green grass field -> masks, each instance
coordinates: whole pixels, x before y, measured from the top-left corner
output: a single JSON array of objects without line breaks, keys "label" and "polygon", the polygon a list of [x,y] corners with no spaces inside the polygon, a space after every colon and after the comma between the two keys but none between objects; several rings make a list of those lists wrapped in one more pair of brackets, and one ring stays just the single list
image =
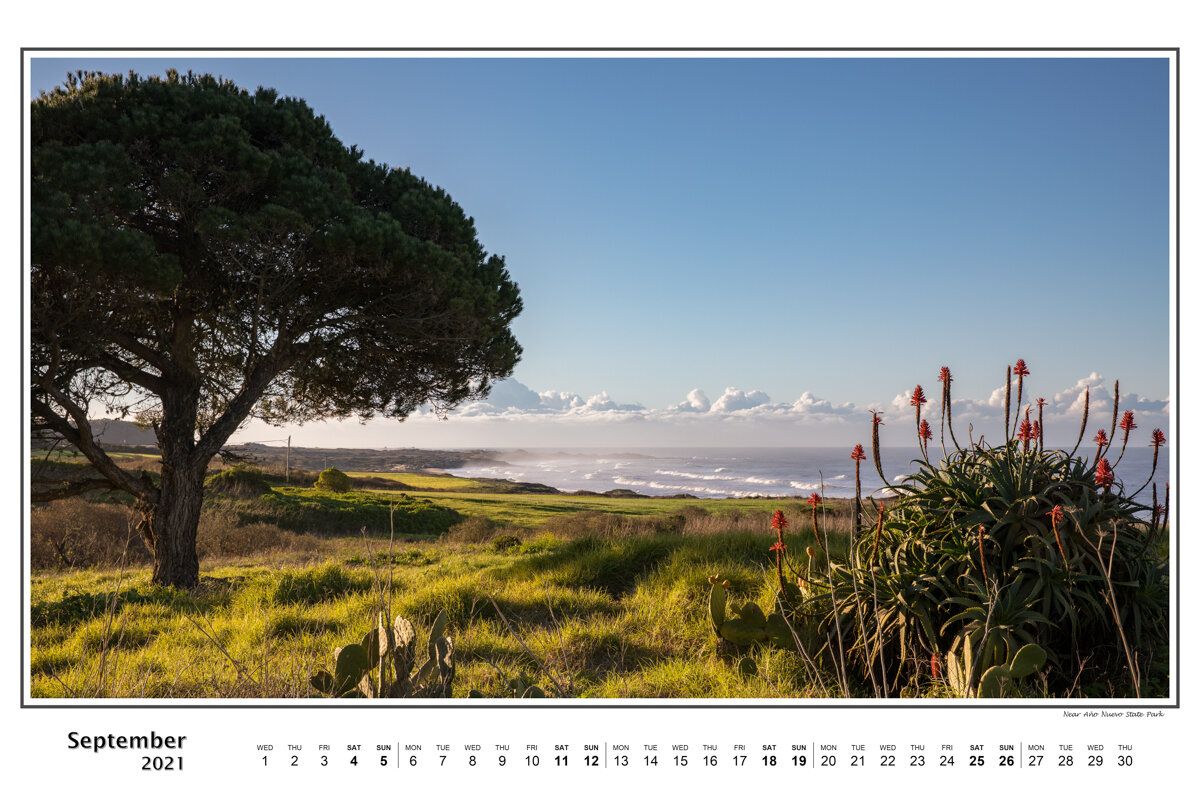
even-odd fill
[{"label": "green grass field", "polygon": [[[404,473],[377,473],[410,485],[423,481],[424,492],[354,491],[342,495],[276,484],[260,496],[212,493],[201,528],[203,585],[188,593],[151,585],[145,563],[122,569],[115,566],[36,570],[31,583],[31,682],[35,697],[309,697],[309,676],[318,669],[332,669],[334,648],[357,641],[385,614],[409,617],[422,632],[441,608],[447,610],[457,663],[454,695],[505,696],[513,679],[542,687],[551,697],[747,697],[802,696],[812,691],[795,653],[763,650],[759,676],[742,676],[734,658],[719,654],[707,615],[708,576],[718,573],[734,582],[733,596],[769,607],[774,600],[763,575],[771,569],[769,515],[775,507],[803,514],[797,501],[673,499],[465,492],[470,480]],[[73,500],[35,515],[37,530],[71,528],[80,518],[102,518],[90,509],[103,509],[118,533],[126,523],[120,506]],[[801,546],[811,539],[803,533],[793,538]]]},{"label": "green grass field", "polygon": [[456,697],[475,689],[487,696],[505,696],[507,682],[517,677],[555,694],[583,697],[762,697],[802,695],[810,691],[794,652],[764,652],[758,678],[743,678],[734,660],[720,657],[706,615],[707,575],[719,573],[735,582],[734,594],[770,607],[772,599],[764,581],[769,535],[744,533],[712,536],[649,536],[613,541],[586,537],[570,541],[542,534],[500,553],[490,545],[406,544],[394,547],[389,560],[385,541],[340,539],[325,554],[297,559],[282,555],[204,563],[204,585],[192,593],[150,586],[147,570],[96,569],[34,575],[32,583],[32,693],[38,697],[308,697],[308,676],[318,668],[332,669],[334,648],[361,639],[382,611],[405,615],[423,632],[440,609],[447,610],[457,660]]},{"label": "green grass field", "polygon": [[584,512],[596,512],[619,515],[640,516],[678,513],[681,509],[699,508],[716,515],[727,515],[754,512],[766,514],[782,506],[801,507],[797,502],[760,499],[732,499],[712,500],[645,498],[616,498],[599,496],[494,494],[488,493],[460,493],[448,494],[417,492],[406,492],[410,496],[427,500],[470,516],[483,516],[500,525],[535,528],[560,515]]},{"label": "green grass field", "polygon": [[[420,491],[359,490],[337,495],[311,488],[228,480],[207,492],[197,542],[201,560],[202,585],[188,592],[151,585],[148,553],[131,537],[131,508],[119,500],[73,498],[35,508],[31,515],[31,690],[34,697],[194,698],[306,698],[316,696],[308,680],[317,670],[334,670],[334,649],[360,641],[383,616],[410,618],[422,643],[433,619],[444,609],[456,665],[453,696],[511,697],[513,682],[538,686],[550,697],[609,698],[812,698],[873,696],[871,687],[836,675],[842,656],[826,633],[807,644],[808,654],[772,641],[738,642],[716,636],[710,621],[710,576],[728,580],[728,614],[745,616],[749,601],[768,614],[778,608],[771,515],[781,509],[788,517],[786,551],[800,570],[814,540],[809,507],[797,498],[711,500],[481,492],[429,487]],[[829,501],[820,520],[833,560],[845,563],[851,529],[849,501]],[[943,696],[947,683],[920,679],[891,687],[888,696]],[[1084,696],[1120,696],[1122,689],[1111,682],[1079,687]],[[1151,665],[1156,676],[1167,674],[1162,650]],[[812,626],[826,613],[823,606],[802,619]],[[798,588],[788,584],[794,614]],[[416,474],[384,473],[397,475],[406,485]]]},{"label": "green grass field", "polygon": [[447,490],[466,490],[480,488],[484,485],[478,481],[446,475],[436,475],[423,473],[401,472],[365,472],[351,471],[345,473],[352,478],[377,478],[399,482],[414,488],[446,491]]}]

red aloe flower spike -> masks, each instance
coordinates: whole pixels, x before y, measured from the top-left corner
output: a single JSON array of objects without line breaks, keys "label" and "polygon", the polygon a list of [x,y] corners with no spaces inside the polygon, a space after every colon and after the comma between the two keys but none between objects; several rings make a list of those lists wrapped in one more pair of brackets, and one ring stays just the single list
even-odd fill
[{"label": "red aloe flower spike", "polygon": [[1090,387],[1085,387],[1084,407],[1083,412],[1081,426],[1076,444],[1069,455],[1069,458],[1073,458],[1082,440],[1085,433],[1089,414],[1090,402]]},{"label": "red aloe flower spike", "polygon": [[1111,487],[1114,480],[1114,476],[1110,465],[1107,458],[1100,458],[1095,469],[1095,483],[1105,491]]},{"label": "red aloe flower spike", "polygon": [[1036,421],[1032,423],[1032,434],[1033,438],[1036,442],[1041,443],[1042,439],[1042,433],[1041,426],[1040,422]]},{"label": "red aloe flower spike", "polygon": [[1098,446],[1098,447],[1094,463],[1097,463],[1105,450],[1108,443],[1108,437],[1106,433],[1102,428],[1097,433],[1093,440]]},{"label": "red aloe flower spike", "polygon": [[889,485],[882,471],[880,456],[879,427],[884,424],[881,418],[881,413],[876,411],[872,410],[873,419],[872,428],[872,443],[874,462],[875,467],[880,478],[885,485]]},{"label": "red aloe flower spike", "polygon": [[782,592],[786,593],[787,589],[783,574],[783,560],[786,547],[782,540],[782,531],[780,528],[780,540],[773,544],[770,549],[775,555],[778,579]]},{"label": "red aloe flower spike", "polygon": [[940,660],[936,652],[931,655],[930,663],[931,673],[933,680],[940,680],[941,672]]},{"label": "red aloe flower spike", "polygon": [[1044,424],[1043,419],[1043,407],[1047,404],[1045,398],[1038,398],[1037,403],[1039,411],[1039,415],[1037,424],[1035,431],[1039,447],[1042,445],[1042,433]]},{"label": "red aloe flower spike", "polygon": [[1059,505],[1055,505],[1049,514],[1051,521],[1053,530],[1057,545],[1064,562],[1064,567],[1067,563],[1067,559],[1058,531],[1058,526],[1062,521],[1064,514],[1062,507]]},{"label": "red aloe flower spike", "polygon": [[783,540],[784,530],[788,525],[786,518],[781,510],[776,510],[771,521],[771,528],[777,532],[778,540],[769,550],[775,553],[778,580],[782,591],[786,592],[786,586],[783,574],[783,559],[786,546]]},{"label": "red aloe flower spike", "polygon": [[871,557],[872,561],[874,561],[878,548],[881,536],[884,526],[884,511],[883,504],[880,502],[879,509],[879,519]]},{"label": "red aloe flower spike", "polygon": [[1023,387],[1023,378],[1030,374],[1028,369],[1023,359],[1018,359],[1012,373],[1017,376],[1018,380],[1017,407],[1019,409],[1022,401]]},{"label": "red aloe flower spike", "polygon": [[1134,412],[1131,410],[1126,410],[1123,415],[1118,427],[1124,432],[1122,447],[1114,468],[1120,463],[1128,443],[1130,432],[1138,427],[1134,421]]},{"label": "red aloe flower spike", "polygon": [[[944,425],[950,429],[951,438],[957,450],[958,444],[954,435],[952,426],[951,401],[951,391],[950,384],[953,379],[948,367],[943,366],[940,370],[939,375],[939,379],[943,385],[943,391],[942,414]],[[944,430],[943,433],[943,451],[945,450],[944,443]]]},{"label": "red aloe flower spike", "polygon": [[1167,524],[1167,519],[1169,512],[1169,497],[1170,499],[1169,483],[1165,483],[1163,519],[1164,529]]},{"label": "red aloe flower spike", "polygon": [[1030,409],[1026,410],[1025,418],[1021,423],[1017,437],[1022,443],[1023,452],[1028,450],[1029,441],[1036,438],[1034,433],[1033,426],[1029,419]]},{"label": "red aloe flower spike", "polygon": [[1152,518],[1149,532],[1152,536],[1157,530],[1161,506],[1158,502],[1157,493],[1157,486],[1155,483],[1152,488]]},{"label": "red aloe flower spike", "polygon": [[1154,449],[1151,477],[1152,478],[1156,470],[1158,455],[1160,446],[1166,443],[1166,438],[1161,429],[1155,428],[1152,433],[1152,440],[1151,445]]},{"label": "red aloe flower spike", "polygon": [[861,444],[856,444],[851,454],[851,457],[855,464],[855,482],[856,488],[854,514],[855,529],[862,527],[861,479],[860,481],[860,462],[866,458]]},{"label": "red aloe flower spike", "polygon": [[919,434],[921,438],[927,441],[932,438],[932,434],[931,429],[928,424],[927,420],[922,420],[919,429]]},{"label": "red aloe flower spike", "polygon": [[921,406],[928,402],[921,385],[917,385],[914,390],[910,401],[910,405],[915,407],[916,411],[916,423],[919,428],[921,418]]},{"label": "red aloe flower spike", "polygon": [[1109,434],[1109,438],[1110,446],[1115,437],[1115,432],[1117,428],[1118,421],[1119,399],[1119,380],[1114,382],[1113,399],[1114,406],[1113,411],[1112,425]]},{"label": "red aloe flower spike", "polygon": [[817,516],[817,508],[822,504],[822,500],[819,494],[814,493],[810,495],[807,501],[812,510],[812,518],[814,533],[818,543],[822,549],[828,552],[828,549],[820,533]]}]

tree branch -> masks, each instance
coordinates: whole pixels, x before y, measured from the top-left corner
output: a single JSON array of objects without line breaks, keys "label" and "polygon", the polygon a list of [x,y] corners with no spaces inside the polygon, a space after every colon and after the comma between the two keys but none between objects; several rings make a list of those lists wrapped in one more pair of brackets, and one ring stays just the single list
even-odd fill
[{"label": "tree branch", "polygon": [[166,388],[166,383],[161,377],[150,374],[108,353],[101,353],[95,357],[95,363],[125,381],[142,387],[157,395],[161,395]]},{"label": "tree branch", "polygon": [[67,481],[59,482],[43,488],[31,488],[31,502],[39,503],[76,496],[93,490],[102,489],[112,490],[119,488],[106,478],[95,478],[79,481]]},{"label": "tree branch", "polygon": [[94,439],[85,412],[62,393],[52,387],[44,387],[47,392],[75,421],[75,426],[54,411],[48,403],[36,397],[31,400],[31,409],[35,415],[45,421],[47,427],[61,435],[83,453],[91,463],[114,487],[128,492],[138,498],[152,504],[158,503],[159,490],[145,478],[137,479],[116,465]]},{"label": "tree branch", "polygon": [[108,339],[114,344],[142,359],[157,369],[164,377],[172,370],[172,366],[168,359],[161,353],[143,344],[134,337],[119,331],[108,332]]},{"label": "tree branch", "polygon": [[271,382],[296,356],[291,347],[284,348],[278,339],[268,356],[260,361],[247,377],[237,395],[233,397],[224,410],[203,433],[196,444],[192,454],[193,465],[205,464],[214,456],[248,416]]}]

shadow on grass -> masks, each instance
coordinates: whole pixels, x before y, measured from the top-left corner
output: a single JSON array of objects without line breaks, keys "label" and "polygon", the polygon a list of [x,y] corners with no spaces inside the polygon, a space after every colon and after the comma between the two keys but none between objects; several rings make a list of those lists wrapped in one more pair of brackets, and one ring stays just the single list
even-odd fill
[{"label": "shadow on grass", "polygon": [[65,591],[60,600],[34,602],[31,607],[31,625],[34,629],[56,624],[74,625],[107,615],[111,606],[117,615],[125,605],[142,605],[168,603],[179,598],[172,590],[144,589],[131,588],[117,593]]},{"label": "shadow on grass", "polygon": [[556,586],[576,588],[589,588],[601,591],[618,600],[633,592],[642,578],[656,569],[687,541],[680,537],[654,537],[611,540],[588,538],[567,542],[551,551],[522,558],[498,573],[500,578],[525,579],[544,578]]}]

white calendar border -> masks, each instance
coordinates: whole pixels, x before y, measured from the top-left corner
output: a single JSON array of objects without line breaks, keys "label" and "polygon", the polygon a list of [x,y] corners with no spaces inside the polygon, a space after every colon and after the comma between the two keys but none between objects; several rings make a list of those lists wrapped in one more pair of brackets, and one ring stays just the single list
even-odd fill
[{"label": "white calendar border", "polygon": [[[727,739],[793,735],[791,729],[804,728],[812,740],[875,731],[886,737],[928,740],[975,735],[999,737],[1089,735],[1091,729],[1061,716],[1067,711],[1130,707],[1167,709],[1163,723],[1119,723],[1117,735],[1137,738],[1140,747],[1163,754],[1154,777],[1165,782],[1182,773],[1190,758],[1184,745],[1195,725],[1182,669],[1191,642],[1182,636],[1182,620],[1192,606],[1181,582],[1180,520],[1190,516],[1190,499],[1181,493],[1179,454],[1189,449],[1191,427],[1180,428],[1181,355],[1179,279],[1179,209],[1181,110],[1180,76],[1191,87],[1176,50],[1173,59],[1171,360],[1171,482],[1177,488],[1172,517],[1172,660],[1172,695],[1165,701],[1114,701],[1110,703],[1015,702],[986,706],[932,701],[763,703],[748,701],[590,701],[523,709],[510,701],[464,704],[454,700],[435,706],[338,706],[323,702],[221,701],[144,703],[95,700],[83,705],[32,700],[28,693],[28,569],[21,562],[21,618],[5,639],[20,673],[20,699],[3,710],[3,745],[21,776],[42,775],[101,797],[126,795],[130,787],[106,782],[129,779],[124,765],[113,759],[79,757],[66,752],[62,735],[71,729],[178,729],[201,738],[196,759],[208,762],[184,784],[172,784],[174,797],[208,796],[217,780],[243,780],[250,789],[279,785],[280,775],[256,773],[238,759],[242,741],[292,730],[308,736],[312,727],[354,732],[360,725],[374,735],[409,726],[452,739],[464,727],[490,737],[587,738],[594,730],[615,735],[681,737],[694,730],[717,727]],[[1188,52],[1187,7],[1176,0],[1146,2],[1136,18],[1119,4],[1093,3],[1084,17],[1072,3],[1016,3],[967,11],[950,2],[887,3],[869,0],[848,11],[802,7],[786,28],[765,28],[754,42],[760,46],[817,42],[842,47],[899,41],[936,47],[963,40],[982,47],[1059,47],[1024,51],[1042,54],[1081,52],[1070,48],[1148,45],[1142,52],[1162,53],[1164,44]],[[632,32],[597,9],[589,32],[571,40],[593,46],[619,44],[694,46],[746,41],[743,28],[725,29],[716,7],[619,2],[622,12],[644,24]],[[495,43],[497,35],[512,47],[546,40],[545,28],[471,28],[463,39],[443,34],[435,43]],[[271,29],[247,9],[219,0],[214,5],[247,25],[233,37],[199,26],[213,42],[246,44],[247,31]],[[44,12],[37,24],[14,20],[23,47],[44,46],[58,14],[84,14],[67,0],[68,12]],[[87,42],[89,31],[123,45],[140,39],[120,36],[118,22],[79,21],[60,42]],[[679,14],[712,14],[709,27],[686,42],[672,27]],[[636,790],[635,785],[606,780],[572,789],[582,797],[608,796],[614,786]],[[1139,773],[1131,784],[1124,775],[1105,776],[1106,789],[1145,788],[1148,776]],[[1048,775],[1039,789],[1080,789],[1077,775]],[[329,35],[319,28],[293,32],[289,43],[321,44]],[[444,787],[444,778],[421,775],[406,779],[409,790]],[[908,780],[873,777],[863,782],[865,788],[901,786]],[[403,8],[417,19],[415,30],[425,30],[433,11]],[[654,790],[681,786],[655,775],[639,788]],[[701,785],[716,791],[745,789],[722,778]],[[957,788],[935,775],[932,782],[912,786],[937,791]],[[15,415],[24,386],[20,386],[2,407]],[[305,776],[314,795],[329,785],[325,777]],[[23,421],[19,437],[8,431],[15,451],[29,433]],[[176,36],[182,45],[193,46],[204,36]],[[549,778],[533,788],[556,789],[564,784]],[[554,4],[522,3],[550,15]],[[913,10],[910,15],[886,14],[887,6]],[[409,34],[403,44],[421,44],[420,34]],[[981,795],[992,796],[986,784],[974,784]],[[630,13],[630,4],[643,10],[643,19]],[[775,4],[751,2],[752,11]],[[16,569],[2,554],[9,576]],[[476,11],[477,0],[469,0],[467,12]],[[17,369],[9,352],[4,365]],[[457,771],[451,780],[472,780]],[[1193,380],[1182,396],[1192,398]],[[947,56],[964,51],[937,49]],[[769,786],[761,775],[753,785]]]}]

